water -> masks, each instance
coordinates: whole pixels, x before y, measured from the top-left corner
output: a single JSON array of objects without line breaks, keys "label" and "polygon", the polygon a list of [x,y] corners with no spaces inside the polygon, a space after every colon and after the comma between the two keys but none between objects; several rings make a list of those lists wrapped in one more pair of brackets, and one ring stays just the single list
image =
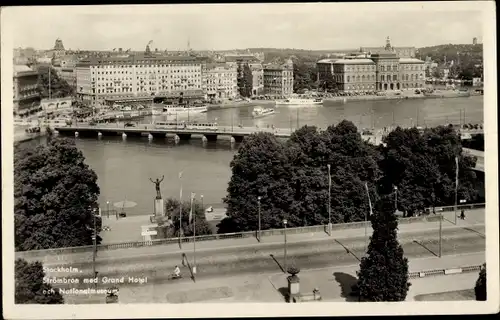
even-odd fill
[{"label": "water", "polygon": [[[77,145],[83,152],[87,162],[96,172],[101,190],[100,202],[102,208],[106,210],[106,202],[110,201],[110,209],[114,209],[112,203],[124,200],[136,202],[137,206],[126,210],[129,215],[148,214],[153,213],[153,202],[156,194],[154,184],[148,180],[165,177],[160,189],[164,198],[172,197],[179,198],[180,182],[178,174],[182,170],[183,199],[188,200],[191,192],[204,195],[204,203],[208,205],[221,206],[231,174],[229,165],[236,151],[232,149],[228,141],[221,141],[203,146],[201,140],[197,139],[175,146],[173,142],[157,139],[151,142],[144,138],[128,138],[125,142],[119,137],[104,137],[100,140],[91,138],[77,139]],[[414,125],[425,126],[462,122],[465,114],[465,123],[483,123],[483,96],[475,96],[470,98],[401,100],[395,101],[372,101],[341,103],[328,102],[325,106],[312,107],[278,106],[275,115],[258,119],[251,119],[252,107],[246,107],[214,110],[207,113],[194,116],[199,121],[218,121],[219,125],[229,126],[241,123],[245,126],[265,126],[274,124],[278,128],[296,128],[298,114],[298,125],[314,125],[324,128],[346,118],[362,128],[391,126],[394,121],[397,125],[406,126]]]}]

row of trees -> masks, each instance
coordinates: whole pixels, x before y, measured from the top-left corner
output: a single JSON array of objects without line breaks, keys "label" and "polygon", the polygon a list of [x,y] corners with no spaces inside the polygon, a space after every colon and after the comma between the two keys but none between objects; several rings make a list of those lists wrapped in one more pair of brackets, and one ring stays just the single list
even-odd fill
[{"label": "row of trees", "polygon": [[456,167],[455,156],[459,159],[459,180],[458,197],[469,202],[477,200],[479,195],[476,189],[477,177],[471,167],[475,166],[475,158],[462,155],[460,138],[452,127],[437,127],[421,132],[415,128],[409,129],[397,128],[384,138],[385,145],[374,146],[363,140],[353,123],[345,120],[336,125],[331,125],[324,131],[318,131],[317,127],[305,126],[294,132],[288,141],[282,142],[272,134],[258,133],[245,139],[231,163],[232,174],[224,201],[227,205],[227,216],[218,226],[218,233],[246,231],[257,229],[260,206],[261,229],[282,228],[282,219],[287,218],[291,227],[328,224],[328,197],[329,193],[328,166],[330,164],[331,184],[331,222],[336,223],[361,221],[369,210],[365,184],[369,186],[370,199],[375,203],[381,196],[392,195],[396,185],[398,196],[397,208],[410,216],[429,207],[454,204]]}]

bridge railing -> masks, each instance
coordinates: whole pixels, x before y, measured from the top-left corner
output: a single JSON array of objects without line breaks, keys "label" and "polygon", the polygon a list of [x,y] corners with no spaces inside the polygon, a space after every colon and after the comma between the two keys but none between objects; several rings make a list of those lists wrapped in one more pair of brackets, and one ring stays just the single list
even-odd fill
[{"label": "bridge railing", "polygon": [[[16,252],[16,258],[32,258],[52,256],[76,253],[91,253],[93,250],[93,245],[84,246],[61,248],[40,250],[20,251]],[[106,244],[97,245],[97,251],[103,251],[127,248],[134,248],[173,244],[179,243],[179,237],[164,239],[158,239],[147,241],[135,241]],[[214,241],[228,239],[248,238],[257,236],[257,231],[248,231],[244,232],[195,236],[197,242],[202,241]],[[327,225],[310,226],[291,228],[286,229],[287,234],[296,234],[320,232],[327,232]],[[398,219],[400,224],[406,224],[422,222],[433,222],[438,221],[443,217],[440,215],[430,215],[426,216],[403,218]],[[332,224],[332,231],[341,230],[363,228],[366,224],[369,228],[370,222],[357,222],[337,224]],[[276,229],[261,230],[262,237],[284,234],[284,228]],[[186,243],[193,242],[194,237],[181,237],[181,242]]]}]

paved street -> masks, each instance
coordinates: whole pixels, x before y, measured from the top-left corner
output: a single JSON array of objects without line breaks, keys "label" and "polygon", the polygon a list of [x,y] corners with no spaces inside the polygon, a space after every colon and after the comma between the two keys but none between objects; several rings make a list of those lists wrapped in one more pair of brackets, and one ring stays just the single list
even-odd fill
[{"label": "paved street", "polygon": [[[260,273],[267,273],[280,272],[284,266],[283,249],[283,243],[266,245],[235,248],[224,248],[200,251],[196,255],[196,264],[198,272],[197,279],[201,280],[221,277],[252,275]],[[102,254],[95,265],[100,277],[148,277],[148,283],[160,284],[168,282],[168,275],[172,273],[175,265],[179,265],[185,277],[177,283],[190,283],[190,270],[194,263],[194,257],[191,251],[185,251],[186,255],[185,264],[182,264],[183,257],[181,253],[167,253],[154,255],[116,258],[103,258]],[[288,266],[294,264],[303,269],[319,268],[358,264],[360,259],[364,253],[364,237],[352,237],[343,239],[327,239],[323,241],[308,241],[289,243],[287,255]],[[475,226],[466,230],[459,228],[447,229],[443,231],[442,251],[444,255],[479,252],[485,251],[484,232],[484,227]],[[437,232],[431,231],[403,233],[399,237],[407,257],[412,258],[431,257],[437,255],[438,251]],[[89,286],[82,281],[91,275],[92,266],[91,259],[86,262],[70,264],[74,268],[79,268],[82,273],[75,274],[48,272],[48,276],[67,277],[76,277],[80,279],[80,285],[60,285],[67,288],[71,287],[84,288]],[[123,283],[119,287],[134,286],[141,286],[141,284]]]},{"label": "paved street", "polygon": [[[279,289],[287,287],[286,276],[281,271],[273,273],[257,273],[252,275],[224,276],[219,276],[208,278],[198,278],[196,282],[183,280],[158,283],[149,283],[144,285],[120,287],[120,303],[165,303],[208,302],[283,302],[284,298]],[[302,270],[299,274],[301,281],[301,292],[309,292],[316,287],[320,290],[324,301],[329,302],[337,301],[341,302],[353,300],[349,296],[350,286],[355,280],[356,272],[359,268],[359,263],[354,263],[349,265],[308,270]],[[472,272],[466,274],[431,277],[411,280],[412,285],[408,294],[407,301],[412,301],[414,296],[421,294],[455,290],[469,289],[473,286],[478,272]],[[485,259],[484,252],[470,254],[446,256],[442,258],[430,257],[409,259],[409,272],[441,268],[439,269],[481,264]],[[97,296],[88,298],[72,296],[65,296],[67,303],[103,303],[105,298]]]}]

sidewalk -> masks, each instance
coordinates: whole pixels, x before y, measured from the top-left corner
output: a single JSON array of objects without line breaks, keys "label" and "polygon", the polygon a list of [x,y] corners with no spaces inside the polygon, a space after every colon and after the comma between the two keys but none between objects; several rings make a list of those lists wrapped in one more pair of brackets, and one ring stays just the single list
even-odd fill
[{"label": "sidewalk", "polygon": [[[123,287],[120,291],[120,303],[161,303],[228,302],[284,302],[284,298],[281,292],[285,292],[287,285],[286,275],[282,273],[261,274],[227,277],[219,277],[210,279],[177,283],[173,282],[132,287]],[[317,287],[320,291],[324,301],[329,302],[336,301],[345,302],[351,285],[356,282],[356,272],[359,268],[359,264],[356,265],[308,270],[302,270],[299,274],[301,292],[310,292]],[[477,272],[472,272],[467,274],[441,276],[418,279],[411,279],[412,286],[407,297],[407,301],[412,301],[415,295],[471,288],[474,282],[470,283],[469,278],[477,278]],[[434,269],[440,269],[482,264],[485,260],[485,252],[472,254],[448,256],[436,258],[409,259],[410,272]]]},{"label": "sidewalk", "polygon": [[[169,254],[181,254],[187,251],[193,251],[194,243],[182,243],[182,251],[177,244],[173,244],[145,247],[129,248],[101,251],[97,251],[97,259],[122,258],[142,255]],[[248,238],[227,239],[197,242],[196,247],[197,252],[231,248],[254,248],[261,247],[266,245],[279,244],[283,243],[284,235],[264,236],[260,245],[254,237]],[[287,234],[287,243],[296,243],[306,241],[318,241],[330,239],[343,239],[355,237],[363,237],[365,233],[365,228],[359,229],[350,229],[333,231],[330,238],[326,233],[322,232],[299,234]],[[92,260],[92,252],[86,252],[82,253],[75,253],[63,255],[39,257],[27,258],[29,260],[40,260],[45,263],[67,263],[86,262]],[[406,224],[400,225],[399,234],[411,233],[415,233],[432,230],[438,231],[439,227],[439,222],[417,222],[419,223]],[[456,226],[445,220],[443,223],[443,230],[463,228],[471,225],[469,220],[459,220]],[[367,235],[370,236],[372,232],[372,228],[367,228]]]},{"label": "sidewalk", "polygon": [[[301,292],[311,292],[315,288],[319,289],[324,301],[357,301],[348,295],[351,287],[357,281],[357,277],[356,273],[359,269],[359,263],[357,265],[316,270],[303,270],[298,275],[301,280]],[[478,253],[448,256],[416,259],[409,259],[409,272],[418,272],[436,269],[447,269],[477,265],[482,265],[485,261],[485,252]],[[449,289],[447,285],[455,283],[455,277],[460,275],[449,275],[445,276],[439,276],[416,279],[410,279],[410,283],[420,283],[411,292],[410,298],[418,294],[438,292],[458,289]],[[288,287],[285,274],[276,274],[268,278],[276,289]],[[470,272],[477,277],[478,272]],[[471,282],[470,286],[475,285]]]}]

